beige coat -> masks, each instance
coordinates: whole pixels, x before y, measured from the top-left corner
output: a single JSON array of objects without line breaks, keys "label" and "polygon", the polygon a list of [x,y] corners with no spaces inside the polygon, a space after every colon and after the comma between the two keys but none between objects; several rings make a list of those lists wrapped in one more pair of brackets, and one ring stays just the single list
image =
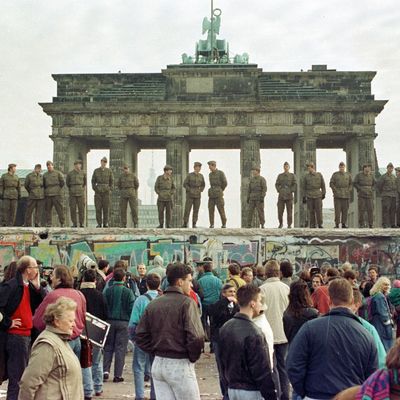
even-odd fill
[{"label": "beige coat", "polygon": [[67,336],[62,334],[54,328],[47,326],[45,330],[41,333],[33,345],[28,365],[24,372],[20,382],[19,400],[84,400],[81,369],[79,361],[69,345],[67,340]]}]

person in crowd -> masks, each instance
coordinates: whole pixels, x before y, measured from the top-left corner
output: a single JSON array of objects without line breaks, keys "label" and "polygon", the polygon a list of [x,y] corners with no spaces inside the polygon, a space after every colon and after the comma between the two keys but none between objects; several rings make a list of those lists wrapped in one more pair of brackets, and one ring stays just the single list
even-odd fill
[{"label": "person in crowd", "polygon": [[314,274],[311,279],[311,288],[310,292],[311,294],[318,288],[324,285],[323,278],[323,276],[322,275],[318,273],[319,274]]},{"label": "person in crowd", "polygon": [[42,301],[45,295],[44,289],[40,285],[40,278],[36,260],[29,256],[23,256],[17,261],[15,277],[7,280],[0,285],[0,312],[2,316],[0,323],[0,382],[6,379],[6,370],[8,374],[7,400],[17,400],[19,391],[18,383],[28,362],[29,352],[31,341],[31,334],[33,326],[32,319],[33,314]]},{"label": "person in crowd", "polygon": [[200,318],[199,312],[195,303],[189,296],[192,278],[192,269],[187,265],[180,263],[175,263],[167,270],[167,278],[170,284],[163,295],[154,300],[147,306],[136,330],[135,344],[144,351],[155,356],[152,367],[152,376],[157,399],[200,400],[200,395],[194,365],[200,357],[204,344],[204,333]]},{"label": "person in crowd", "polygon": [[347,261],[343,263],[341,267],[344,272],[351,270],[352,270],[352,264],[349,262]]},{"label": "person in crowd", "polygon": [[259,266],[256,266],[256,273],[253,280],[253,284],[254,284],[259,287],[264,283],[265,279],[265,266],[261,265],[257,265]]},{"label": "person in crowd", "polygon": [[252,319],[260,314],[262,303],[262,297],[259,288],[253,285],[244,285],[238,289],[237,296],[240,311],[231,319],[223,325],[219,332],[220,356],[222,373],[228,387],[229,400],[257,399],[274,400],[278,399],[278,392],[269,355],[268,346],[265,337],[260,329],[253,323]]},{"label": "person in crowd", "polygon": [[353,288],[346,279],[335,279],[329,283],[329,295],[331,302],[331,310],[326,316],[306,322],[300,329],[291,343],[287,359],[287,370],[293,389],[301,398],[320,399],[331,399],[341,391],[347,388],[360,384],[377,369],[378,365],[377,349],[372,336],[362,325],[357,316],[352,312],[353,302]]},{"label": "person in crowd", "polygon": [[137,266],[137,270],[138,276],[135,277],[135,280],[141,296],[142,295],[147,291],[146,275],[147,271],[146,266],[142,263]]},{"label": "person in crowd", "polygon": [[395,307],[396,321],[396,338],[400,337],[400,280],[394,280],[393,282],[393,286],[390,291],[388,297],[389,300],[393,307]]},{"label": "person in crowd", "polygon": [[312,293],[312,298],[314,306],[319,312],[321,314],[325,314],[329,312],[330,308],[329,289],[328,291],[329,283],[333,280],[339,278],[339,273],[336,268],[330,267],[326,272],[326,276],[327,284],[319,287]]},{"label": "person in crowd", "polygon": [[114,373],[113,383],[117,383],[125,381],[122,375],[128,343],[128,324],[135,299],[131,290],[125,286],[126,274],[125,270],[121,268],[116,268],[113,273],[114,284],[104,290],[104,296],[106,301],[108,312],[107,322],[111,324],[109,333],[107,337],[104,349],[103,378],[105,381],[109,379],[110,369],[114,353],[115,354]]},{"label": "person in crowd", "polygon": [[379,277],[379,269],[377,265],[370,265],[368,269],[368,279],[364,286],[363,294],[365,298],[370,296],[370,291],[371,289],[377,281]]},{"label": "person in crowd", "polygon": [[224,400],[228,400],[227,387],[222,375],[220,356],[219,331],[223,325],[235,315],[239,310],[236,297],[236,288],[231,284],[227,283],[222,288],[222,298],[210,306],[208,311],[210,316],[210,335],[211,341],[215,355],[215,357],[219,374],[219,381],[222,395]]},{"label": "person in crowd", "polygon": [[263,295],[263,301],[266,306],[265,314],[272,328],[274,339],[274,352],[276,359],[276,365],[279,376],[281,391],[281,400],[289,400],[289,383],[286,371],[285,362],[288,346],[288,342],[284,332],[283,321],[283,315],[289,303],[289,287],[280,280],[280,266],[276,260],[269,260],[266,265],[266,281],[260,288]]},{"label": "person in crowd", "polygon": [[[104,321],[107,319],[107,307],[105,299],[101,291],[96,289],[96,271],[93,269],[87,269],[84,273],[80,289],[86,300],[87,312]],[[92,361],[92,366],[82,370],[85,377],[84,382],[85,382],[84,389],[85,398],[90,398],[94,389],[94,391],[96,396],[100,396],[103,391],[103,358],[102,349],[97,346],[93,346]]]},{"label": "person in crowd", "polygon": [[96,279],[96,289],[100,291],[103,291],[106,284],[107,276],[110,266],[108,261],[104,259],[102,259],[98,261],[98,265]]},{"label": "person in crowd", "polygon": [[240,268],[239,264],[234,263],[230,263],[228,267],[229,274],[229,278],[226,282],[234,285],[237,290],[240,287],[245,285],[246,283],[240,276]]},{"label": "person in crowd", "polygon": [[162,257],[158,255],[154,257],[153,262],[153,267],[151,270],[152,273],[157,273],[161,278],[162,280],[166,275],[166,270],[164,267],[164,262]]},{"label": "person in crowd", "polygon": [[[133,307],[128,326],[130,339],[134,342],[135,340],[135,336],[136,328],[147,306],[159,295],[158,292],[160,286],[161,280],[160,276],[155,273],[148,273],[146,283],[148,290],[138,298]],[[135,388],[135,392],[136,400],[145,400],[144,389],[144,384],[146,364],[151,362],[149,353],[144,352],[141,348],[134,344],[132,369],[133,369]],[[152,391],[150,397],[151,399],[155,399],[154,386],[153,384],[151,385]]]},{"label": "person in crowd", "polygon": [[290,261],[282,261],[280,264],[281,277],[281,281],[286,284],[290,287],[291,284],[293,280],[293,267]]},{"label": "person in crowd", "polygon": [[241,271],[240,276],[242,280],[244,280],[246,284],[253,284],[254,280],[254,277],[252,268],[248,267],[244,267]]},{"label": "person in crowd", "polygon": [[348,280],[350,284],[354,287],[357,287],[357,279],[356,274],[355,272],[351,270],[346,270],[348,271],[344,271],[343,276],[343,278]]},{"label": "person in crowd", "polygon": [[[319,313],[313,306],[308,287],[306,283],[302,281],[298,281],[291,284],[289,296],[289,304],[283,315],[283,321],[285,334],[288,340],[289,346],[302,325],[308,321],[318,317]],[[292,400],[302,400],[294,391],[292,395]]]},{"label": "person in crowd", "polygon": [[11,263],[7,265],[4,269],[4,274],[2,283],[4,283],[16,277],[17,271],[17,266],[18,266],[16,261],[12,261]]},{"label": "person in crowd", "polygon": [[204,273],[198,281],[198,283],[203,292],[204,297],[202,301],[202,313],[201,317],[204,330],[206,335],[206,339],[210,340],[210,335],[209,314],[208,310],[211,305],[215,303],[220,299],[220,295],[222,287],[222,281],[217,277],[212,274],[212,263],[208,262],[204,264]]},{"label": "person in crowd", "polygon": [[370,306],[371,310],[371,322],[377,330],[387,352],[392,345],[393,337],[393,321],[390,308],[387,297],[390,291],[390,280],[385,277],[380,277],[371,289],[370,294],[372,297]]},{"label": "person in crowd", "polygon": [[47,305],[43,315],[46,328],[39,336],[33,345],[28,365],[23,374],[20,383],[20,387],[19,400],[45,399],[84,400],[82,381],[81,367],[78,359],[69,345],[68,340],[72,337],[75,324],[75,319],[77,304],[69,298],[61,296],[54,302]]},{"label": "person in crowd", "polygon": [[378,359],[378,364],[379,368],[383,368],[385,364],[386,352],[385,348],[375,327],[359,315],[360,306],[361,308],[363,302],[363,298],[361,293],[359,289],[353,287],[353,296],[354,300],[352,309],[355,314],[357,314],[362,324],[371,334],[374,339],[375,343],[377,347]]}]

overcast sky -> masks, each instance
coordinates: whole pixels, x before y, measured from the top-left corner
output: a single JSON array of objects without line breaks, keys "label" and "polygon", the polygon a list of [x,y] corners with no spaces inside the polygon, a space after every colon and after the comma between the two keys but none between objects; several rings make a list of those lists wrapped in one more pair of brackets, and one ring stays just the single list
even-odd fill
[{"label": "overcast sky", "polygon": [[[56,93],[56,84],[50,76],[54,73],[73,73],[158,72],[167,65],[179,63],[181,54],[193,51],[195,42],[201,38],[201,25],[203,17],[209,15],[210,2],[206,0],[168,1],[87,0],[83,1],[69,0],[14,0],[1,2],[0,23],[0,168],[5,168],[9,162],[16,162],[19,168],[31,168],[33,164],[52,158],[51,119],[43,113],[37,102],[49,102]],[[380,168],[390,161],[400,166],[398,124],[399,126],[400,74],[400,9],[398,1],[392,0],[306,0],[245,1],[233,0],[214,0],[214,6],[222,9],[222,23],[220,37],[229,41],[231,53],[249,53],[251,63],[255,63],[265,71],[296,71],[309,69],[312,64],[325,64],[338,70],[372,70],[378,72],[373,82],[372,90],[377,99],[389,99],[388,104],[378,118],[376,146]],[[196,151],[191,154],[191,161],[215,158],[226,173],[230,184],[226,195],[228,222],[230,226],[239,226],[239,152]],[[293,160],[290,150],[274,151],[262,150],[262,172],[267,178],[270,190],[267,195],[267,225],[276,226],[276,195],[273,185],[284,159]],[[319,150],[317,154],[318,168],[328,180],[345,154],[340,150]],[[151,200],[146,182],[151,162],[151,152],[141,152],[140,159],[141,198],[147,203]],[[155,152],[155,169],[158,174],[165,161],[165,153]],[[100,154],[90,152],[89,173],[98,162]],[[201,217],[202,224],[207,225],[206,199],[204,196]],[[325,202],[325,206],[332,206],[332,200],[330,195]]]}]

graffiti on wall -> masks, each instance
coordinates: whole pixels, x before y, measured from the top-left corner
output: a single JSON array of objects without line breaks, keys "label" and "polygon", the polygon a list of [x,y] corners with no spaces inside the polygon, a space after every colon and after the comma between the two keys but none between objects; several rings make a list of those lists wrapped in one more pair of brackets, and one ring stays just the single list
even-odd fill
[{"label": "graffiti on wall", "polygon": [[202,235],[144,236],[129,234],[98,234],[86,236],[65,232],[43,237],[30,233],[0,235],[0,271],[13,260],[28,254],[42,261],[47,266],[63,263],[73,268],[84,254],[94,260],[104,258],[112,264],[119,260],[125,260],[132,271],[140,262],[151,267],[153,258],[159,254],[163,259],[165,265],[174,261],[181,261],[195,264],[207,256],[212,258],[215,268],[219,270],[226,268],[232,260],[243,266],[260,264],[267,259],[288,260],[293,263],[296,272],[311,266],[329,265],[337,267],[347,260],[359,271],[365,272],[370,264],[378,264],[383,274],[400,277],[400,237],[351,237],[343,239],[325,237],[263,236],[250,237],[238,236],[217,236],[207,237]]}]

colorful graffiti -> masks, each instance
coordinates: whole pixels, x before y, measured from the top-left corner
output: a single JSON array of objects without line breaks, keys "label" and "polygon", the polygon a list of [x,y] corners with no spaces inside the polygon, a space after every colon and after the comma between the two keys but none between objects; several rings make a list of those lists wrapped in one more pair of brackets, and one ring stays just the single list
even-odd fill
[{"label": "colorful graffiti", "polygon": [[184,233],[165,236],[103,233],[85,235],[84,233],[56,232],[52,234],[50,230],[46,235],[29,232],[14,234],[0,234],[0,275],[5,265],[25,254],[29,254],[49,265],[63,263],[71,267],[77,264],[83,254],[94,260],[106,257],[112,265],[119,260],[125,260],[133,272],[137,264],[142,263],[151,266],[155,255],[161,255],[165,265],[178,260],[194,264],[207,256],[212,258],[216,269],[224,270],[232,260],[242,265],[259,264],[268,259],[289,260],[294,264],[296,273],[306,267],[325,264],[337,267],[346,261],[352,263],[355,269],[364,273],[370,264],[378,264],[383,274],[400,277],[400,237],[379,237],[351,236],[344,238],[331,237],[325,232],[323,237],[312,237],[304,235],[292,236],[257,236],[245,237],[242,233],[210,236],[202,234],[188,236]]}]

